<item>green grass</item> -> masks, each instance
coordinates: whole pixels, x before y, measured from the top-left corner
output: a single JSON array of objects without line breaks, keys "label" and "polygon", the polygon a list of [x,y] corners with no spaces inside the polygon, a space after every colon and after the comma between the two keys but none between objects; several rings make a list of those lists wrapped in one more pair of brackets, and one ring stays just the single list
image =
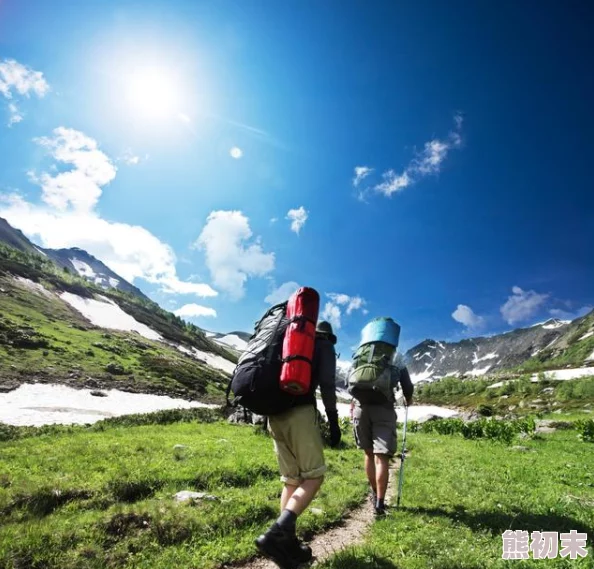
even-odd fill
[{"label": "green grass", "polygon": [[[253,541],[277,516],[281,485],[271,439],[249,426],[230,425],[222,422],[127,426],[105,422],[103,429],[75,427],[66,432],[27,437],[0,443],[0,564],[1,568],[144,568],[199,567],[205,569],[218,567],[223,563],[249,558],[255,555]],[[312,506],[321,510],[321,514],[305,513],[297,526],[302,535],[310,534],[336,522],[365,497],[366,485],[362,476],[360,455],[348,434],[342,449],[325,451],[329,470],[326,482]],[[171,496],[178,491],[187,489],[206,492],[217,497],[218,501],[203,501],[194,505],[176,503]]]},{"label": "green grass", "polygon": [[[252,426],[231,425],[217,420],[214,411],[194,410],[117,418],[86,427],[56,427],[17,429],[11,439],[0,443],[0,568],[140,568],[163,569],[180,566],[213,569],[254,557],[253,540],[277,515],[280,484],[271,439]],[[564,531],[575,529],[594,536],[594,443],[581,441],[576,430],[560,430],[552,434],[529,436],[512,445],[484,439],[466,440],[459,435],[409,432],[402,507],[371,527],[363,546],[349,548],[322,565],[324,569],[391,569],[508,567],[501,557],[501,535],[506,529]],[[298,522],[299,535],[308,537],[337,522],[362,500],[367,490],[360,451],[356,450],[348,427],[341,450],[325,449],[329,471],[321,492],[312,505],[323,513],[307,511]],[[219,499],[178,505],[172,497],[175,492],[188,489],[202,491]],[[547,560],[550,567],[592,567],[592,548],[586,561]],[[520,567],[536,566],[537,561],[514,561]]]},{"label": "green grass", "polygon": [[[326,569],[465,569],[519,567],[594,567],[592,543],[594,536],[594,455],[592,443],[581,442],[574,431],[559,431],[521,442],[527,451],[494,442],[465,440],[461,438],[431,434],[410,434],[407,443],[411,451],[405,463],[405,480],[401,508],[391,512],[388,518],[374,524],[363,546],[350,548],[319,567]],[[539,530],[565,532],[573,529],[588,533],[589,555],[580,561],[550,560],[502,561],[502,534],[507,528],[530,531]]]}]

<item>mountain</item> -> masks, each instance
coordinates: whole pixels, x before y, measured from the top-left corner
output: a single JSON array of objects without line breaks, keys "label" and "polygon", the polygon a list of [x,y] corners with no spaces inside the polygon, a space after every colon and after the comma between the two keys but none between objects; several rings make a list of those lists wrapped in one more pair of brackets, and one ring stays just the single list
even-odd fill
[{"label": "mountain", "polygon": [[[2,224],[4,238],[0,244],[0,390],[10,390],[23,383],[56,383],[103,389],[117,388],[127,391],[172,395],[204,401],[222,402],[230,374],[235,367],[237,359],[235,351],[210,339],[196,326],[163,309],[147,298],[117,287],[102,288],[103,283],[95,279],[83,278],[77,272],[67,271],[47,255],[34,251],[21,239]],[[86,261],[94,261],[76,249],[74,258],[96,268]],[[7,233],[18,248],[7,244]]]},{"label": "mountain", "polygon": [[414,382],[436,379],[448,375],[475,377],[506,370],[535,371],[550,369],[560,365],[576,367],[587,364],[594,352],[594,310],[587,315],[570,322],[556,319],[551,319],[527,328],[517,329],[503,334],[467,339],[454,343],[426,340],[407,351],[405,355],[405,360]]},{"label": "mountain", "polygon": [[77,247],[66,249],[42,249],[40,250],[60,266],[76,273],[82,277],[106,289],[113,288],[124,291],[148,300],[148,298],[136,287],[127,281],[110,269],[102,262],[90,254],[83,250]]},{"label": "mountain", "polygon": [[13,228],[5,219],[0,217],[0,242],[4,243],[9,246],[20,251],[28,253],[43,253],[28,240],[20,230]]},{"label": "mountain", "polygon": [[50,259],[62,268],[74,273],[105,289],[112,288],[133,294],[145,300],[149,299],[137,288],[110,269],[102,262],[80,248],[60,249],[46,249],[35,245],[19,230],[13,227],[4,219],[0,217],[0,242],[22,252],[41,255]]}]

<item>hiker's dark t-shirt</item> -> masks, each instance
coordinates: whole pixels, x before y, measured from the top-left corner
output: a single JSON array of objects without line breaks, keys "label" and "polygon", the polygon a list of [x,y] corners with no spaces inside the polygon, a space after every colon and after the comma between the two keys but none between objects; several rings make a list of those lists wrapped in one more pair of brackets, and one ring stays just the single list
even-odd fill
[{"label": "hiker's dark t-shirt", "polygon": [[320,388],[323,404],[327,414],[333,414],[337,412],[336,404],[337,400],[335,384],[336,380],[336,354],[333,343],[329,340],[327,336],[320,334],[316,334],[312,368],[312,374],[309,394],[296,398],[296,405],[312,404],[316,407],[316,391],[319,386]]}]

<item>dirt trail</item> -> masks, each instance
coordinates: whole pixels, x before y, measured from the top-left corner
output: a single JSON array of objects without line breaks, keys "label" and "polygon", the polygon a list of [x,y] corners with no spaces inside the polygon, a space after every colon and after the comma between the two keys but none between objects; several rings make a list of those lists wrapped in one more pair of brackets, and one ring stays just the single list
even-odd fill
[{"label": "dirt trail", "polygon": [[[373,508],[370,500],[366,498],[365,503],[352,511],[346,516],[341,524],[315,536],[308,544],[312,549],[315,561],[308,566],[313,568],[320,562],[325,560],[346,547],[362,543],[366,532],[375,519]],[[267,559],[259,557],[246,563],[227,566],[239,569],[278,569],[278,565]],[[398,484],[398,471],[400,458],[390,465],[390,480],[387,493],[387,504],[392,503]]]}]

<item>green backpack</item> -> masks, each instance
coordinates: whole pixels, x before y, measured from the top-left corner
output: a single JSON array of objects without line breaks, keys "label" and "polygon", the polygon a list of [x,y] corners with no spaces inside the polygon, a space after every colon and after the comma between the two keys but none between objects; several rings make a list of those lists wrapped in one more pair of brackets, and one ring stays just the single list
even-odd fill
[{"label": "green backpack", "polygon": [[361,345],[353,356],[353,364],[348,379],[348,393],[363,404],[379,404],[392,401],[392,361],[397,348],[384,342],[373,342]]}]

